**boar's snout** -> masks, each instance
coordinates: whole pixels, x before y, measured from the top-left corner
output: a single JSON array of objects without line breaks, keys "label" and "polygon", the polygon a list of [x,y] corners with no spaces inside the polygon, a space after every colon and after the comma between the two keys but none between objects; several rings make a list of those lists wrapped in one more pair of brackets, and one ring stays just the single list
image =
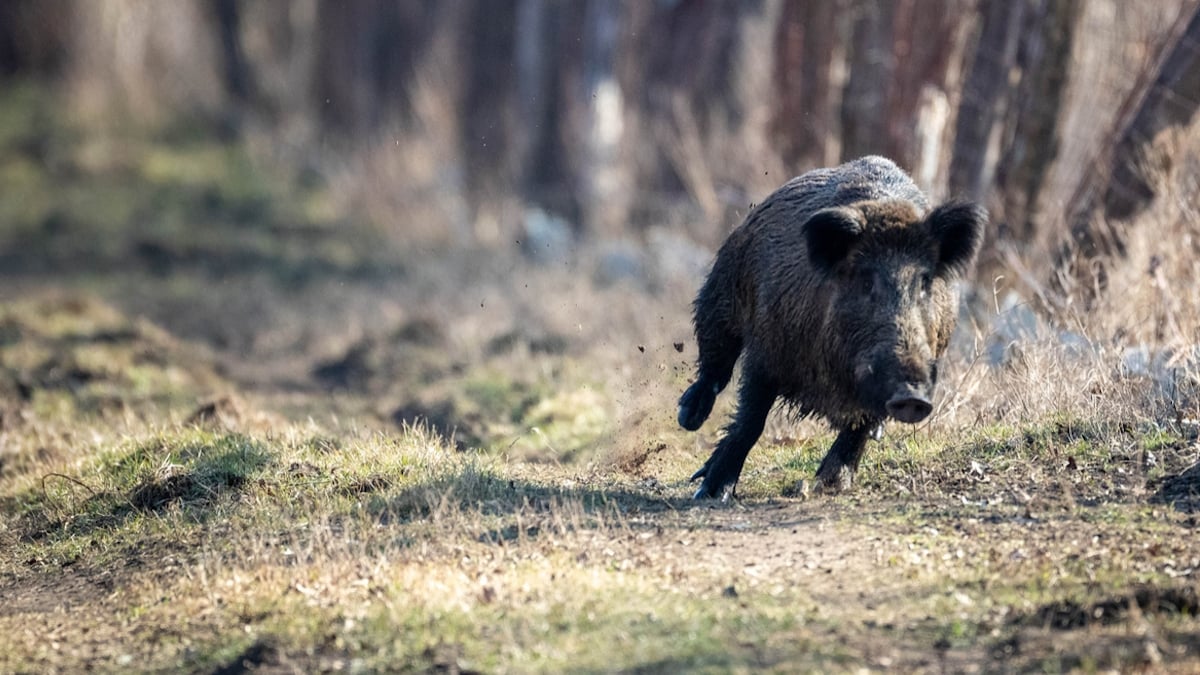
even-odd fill
[{"label": "boar's snout", "polygon": [[864,407],[879,416],[886,416],[904,423],[914,424],[922,421],[930,415],[933,409],[932,398],[937,377],[936,362],[931,361],[927,364],[918,358],[898,358],[892,349],[876,350],[871,357],[861,362],[855,371],[856,383]]},{"label": "boar's snout", "polygon": [[886,408],[888,415],[900,422],[913,424],[924,420],[932,411],[932,403],[928,397],[917,388],[910,385],[897,391],[886,403]]}]

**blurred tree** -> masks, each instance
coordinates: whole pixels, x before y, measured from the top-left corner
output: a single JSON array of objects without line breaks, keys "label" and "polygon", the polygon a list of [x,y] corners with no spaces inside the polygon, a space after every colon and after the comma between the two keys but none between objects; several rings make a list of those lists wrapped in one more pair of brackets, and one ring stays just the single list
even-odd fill
[{"label": "blurred tree", "polygon": [[71,37],[71,20],[73,4],[70,0],[4,0],[0,5],[0,75],[51,76],[58,75],[64,63],[65,48]]},{"label": "blurred tree", "polygon": [[781,155],[788,166],[797,167],[825,166],[836,162],[840,149],[837,124],[833,116],[834,102],[839,95],[835,78],[834,64],[842,42],[844,1],[808,2],[801,0],[789,0],[784,3],[775,38],[774,81],[779,95],[773,118],[773,131]]},{"label": "blurred tree", "polygon": [[[944,114],[948,99],[958,90],[966,29],[974,23],[975,5],[967,0],[898,0],[886,3],[851,0],[817,3],[789,0],[784,5],[778,26],[775,66],[779,101],[773,126],[783,156],[791,163],[804,167],[824,165],[867,154],[885,154],[912,168],[927,188],[935,188],[939,162],[948,154],[941,146],[951,116]],[[844,71],[844,83],[837,78]]]},{"label": "blurred tree", "polygon": [[584,45],[585,6],[581,3],[564,3],[551,0],[520,0],[517,12],[517,104],[522,124],[520,138],[521,192],[535,203],[580,224],[579,185],[584,159],[578,156],[570,121],[580,114],[576,109],[585,96],[586,86],[583,80],[582,65],[586,60]]},{"label": "blurred tree", "polygon": [[[981,0],[979,34],[962,93],[949,176],[951,194],[969,197],[989,205],[992,224],[987,233],[988,242],[1005,241],[1022,248],[1038,239],[1038,203],[1045,177],[1058,152],[1063,99],[1068,86],[1074,36],[1083,4],[1077,0]],[[997,275],[1002,264],[1001,250],[988,244],[983,248],[977,273],[985,279]]]},{"label": "blurred tree", "polygon": [[1008,89],[1012,101],[1007,107],[1004,136],[996,173],[996,184],[1002,205],[995,216],[999,229],[993,236],[1023,244],[1030,244],[1035,240],[1039,197],[1050,165],[1058,155],[1061,107],[1069,78],[1072,48],[1082,4],[1079,0],[1026,0],[1021,18],[1022,24],[1015,57],[1015,67],[1020,79]]},{"label": "blurred tree", "polygon": [[[1196,97],[1193,17],[1198,0],[1123,3],[1118,0],[571,0],[178,0],[9,0],[0,3],[0,74],[65,79],[73,113],[89,122],[164,121],[176,114],[271,134],[314,167],[338,149],[337,166],[386,167],[375,182],[412,183],[394,200],[452,197],[454,226],[490,242],[504,241],[533,207],[562,216],[580,235],[621,236],[670,219],[716,223],[691,232],[716,240],[753,199],[791,173],[872,152],[892,156],[937,197],[950,193],[986,201],[996,218],[991,240],[1021,246],[1053,239],[1057,204],[1088,157],[1102,156],[1080,186],[1068,221],[1076,248],[1086,256],[1122,252],[1121,238],[1092,223],[1126,219],[1155,195],[1142,170],[1155,135],[1192,119]],[[1162,40],[1162,21],[1182,5],[1189,10],[1140,87],[1128,97],[1117,132],[1103,136],[1113,111],[1133,86],[1145,57],[1139,41]],[[1101,83],[1078,80],[1080,72],[1107,76]],[[1107,58],[1118,64],[1107,70],[1095,66]]]},{"label": "blurred tree", "polygon": [[474,200],[477,211],[484,202],[494,201],[513,191],[519,170],[515,167],[518,127],[516,116],[516,0],[490,0],[486,2],[468,2],[465,9],[459,44],[463,81],[461,143],[469,199]]},{"label": "blurred tree", "polygon": [[891,76],[901,64],[897,62],[894,46],[896,42],[896,2],[877,2],[862,0],[851,5],[854,19],[850,38],[846,43],[847,80],[843,91],[840,110],[841,123],[842,159],[872,154],[888,154],[887,139],[889,92],[891,88]]},{"label": "blurred tree", "polygon": [[729,132],[742,124],[748,102],[738,97],[740,27],[745,21],[761,16],[765,9],[764,0],[668,0],[661,2],[625,2],[618,79],[621,90],[627,94],[630,115],[635,127],[629,140],[633,149],[634,183],[677,195],[686,193],[685,181],[670,159],[669,144],[678,142],[677,134],[695,132],[700,138]]},{"label": "blurred tree", "polygon": [[1015,65],[1025,3],[1021,0],[981,0],[979,28],[963,89],[957,120],[952,159],[950,164],[949,187],[951,193],[978,200],[983,199],[991,183],[994,161],[995,133],[1002,118],[1009,88],[1009,76]]},{"label": "blurred tree", "polygon": [[[385,0],[321,0],[318,5],[316,24],[317,50],[315,81],[315,108],[326,129],[349,136],[369,134],[393,116],[410,114],[408,98],[418,62],[435,34],[440,17],[438,4],[433,0],[407,0],[400,2]],[[476,3],[488,6],[492,3]]]},{"label": "blurred tree", "polygon": [[226,91],[231,100],[239,104],[246,102],[252,86],[241,40],[241,15],[238,0],[211,0],[211,7],[222,49],[223,69]]},{"label": "blurred tree", "polygon": [[[1112,147],[1109,172],[1103,186],[1103,210],[1108,220],[1127,220],[1145,207],[1155,196],[1153,170],[1170,164],[1170,156],[1154,156],[1151,145],[1168,128],[1186,126],[1192,122],[1200,105],[1200,5],[1181,17],[1178,29],[1168,40],[1161,59],[1141,90],[1136,93],[1135,103],[1127,108],[1130,113]],[[1118,240],[1115,244],[1117,252],[1123,252]]]},{"label": "blurred tree", "polygon": [[[888,94],[884,107],[876,113],[884,118],[882,147],[883,152],[915,170],[919,162],[919,136],[915,131],[929,99],[924,95],[931,90],[941,97],[961,89],[961,63],[964,57],[966,31],[975,23],[975,6],[970,0],[895,0],[892,18],[890,67],[880,84]],[[941,130],[931,130],[937,137],[928,141],[939,146],[934,152],[938,160],[949,154],[940,148]],[[927,183],[927,190],[938,187]]]},{"label": "blurred tree", "polygon": [[[1067,210],[1070,239],[1060,252],[1050,282],[1061,290],[1082,292],[1086,301],[1107,285],[1106,259],[1126,256],[1125,244],[1128,222],[1149,205],[1156,195],[1156,183],[1169,173],[1177,154],[1187,149],[1157,143],[1164,132],[1193,124],[1200,105],[1200,4],[1192,3],[1179,17],[1173,31],[1163,41],[1158,58],[1152,61],[1123,105],[1117,127],[1100,161],[1093,164],[1083,177]],[[1066,277],[1059,270],[1070,270],[1074,273]]]}]

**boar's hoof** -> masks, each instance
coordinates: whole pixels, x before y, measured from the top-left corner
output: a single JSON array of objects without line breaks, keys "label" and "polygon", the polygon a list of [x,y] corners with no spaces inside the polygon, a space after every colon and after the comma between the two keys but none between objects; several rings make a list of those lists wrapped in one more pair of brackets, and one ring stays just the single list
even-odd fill
[{"label": "boar's hoof", "polygon": [[678,422],[681,427],[689,431],[696,431],[709,416],[713,407],[719,388],[708,380],[701,378],[691,385],[682,396],[679,402]]},{"label": "boar's hoof", "polygon": [[693,482],[698,479],[704,479],[700,487],[693,495],[693,500],[712,499],[718,499],[723,502],[728,502],[734,495],[736,480],[727,483],[714,479],[708,475],[712,461],[711,457],[688,481]]},{"label": "boar's hoof", "polygon": [[735,491],[736,483],[725,485],[718,490],[714,490],[705,483],[693,494],[693,500],[716,499],[723,503],[728,503],[736,496]]},{"label": "boar's hoof", "polygon": [[837,494],[852,489],[855,471],[844,465],[836,466],[822,466],[816,475],[817,487],[817,492],[825,494]]},{"label": "boar's hoof", "polygon": [[932,404],[927,398],[917,396],[894,397],[885,404],[889,416],[901,422],[913,424],[924,420],[932,412]]}]

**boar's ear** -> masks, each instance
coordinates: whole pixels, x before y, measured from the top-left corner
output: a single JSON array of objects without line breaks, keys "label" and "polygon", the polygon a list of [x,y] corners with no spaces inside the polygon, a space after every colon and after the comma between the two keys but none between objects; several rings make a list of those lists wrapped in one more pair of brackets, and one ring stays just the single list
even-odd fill
[{"label": "boar's ear", "polygon": [[938,207],[931,212],[927,219],[931,234],[938,243],[938,258],[936,274],[939,276],[964,275],[970,267],[981,245],[988,216],[985,210],[975,203],[964,201],[950,201]]},{"label": "boar's ear", "polygon": [[806,241],[810,259],[818,269],[829,272],[845,258],[864,229],[864,221],[861,212],[847,208],[829,208],[818,211],[807,220],[804,226]]}]

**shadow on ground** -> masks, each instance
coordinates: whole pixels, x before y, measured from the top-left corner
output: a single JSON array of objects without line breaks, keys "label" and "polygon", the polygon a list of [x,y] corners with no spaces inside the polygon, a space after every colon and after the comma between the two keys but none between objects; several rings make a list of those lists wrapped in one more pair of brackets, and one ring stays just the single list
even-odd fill
[{"label": "shadow on ground", "polygon": [[1151,503],[1170,505],[1179,511],[1189,513],[1200,512],[1200,462],[1178,474],[1163,479],[1157,490],[1150,499]]}]

